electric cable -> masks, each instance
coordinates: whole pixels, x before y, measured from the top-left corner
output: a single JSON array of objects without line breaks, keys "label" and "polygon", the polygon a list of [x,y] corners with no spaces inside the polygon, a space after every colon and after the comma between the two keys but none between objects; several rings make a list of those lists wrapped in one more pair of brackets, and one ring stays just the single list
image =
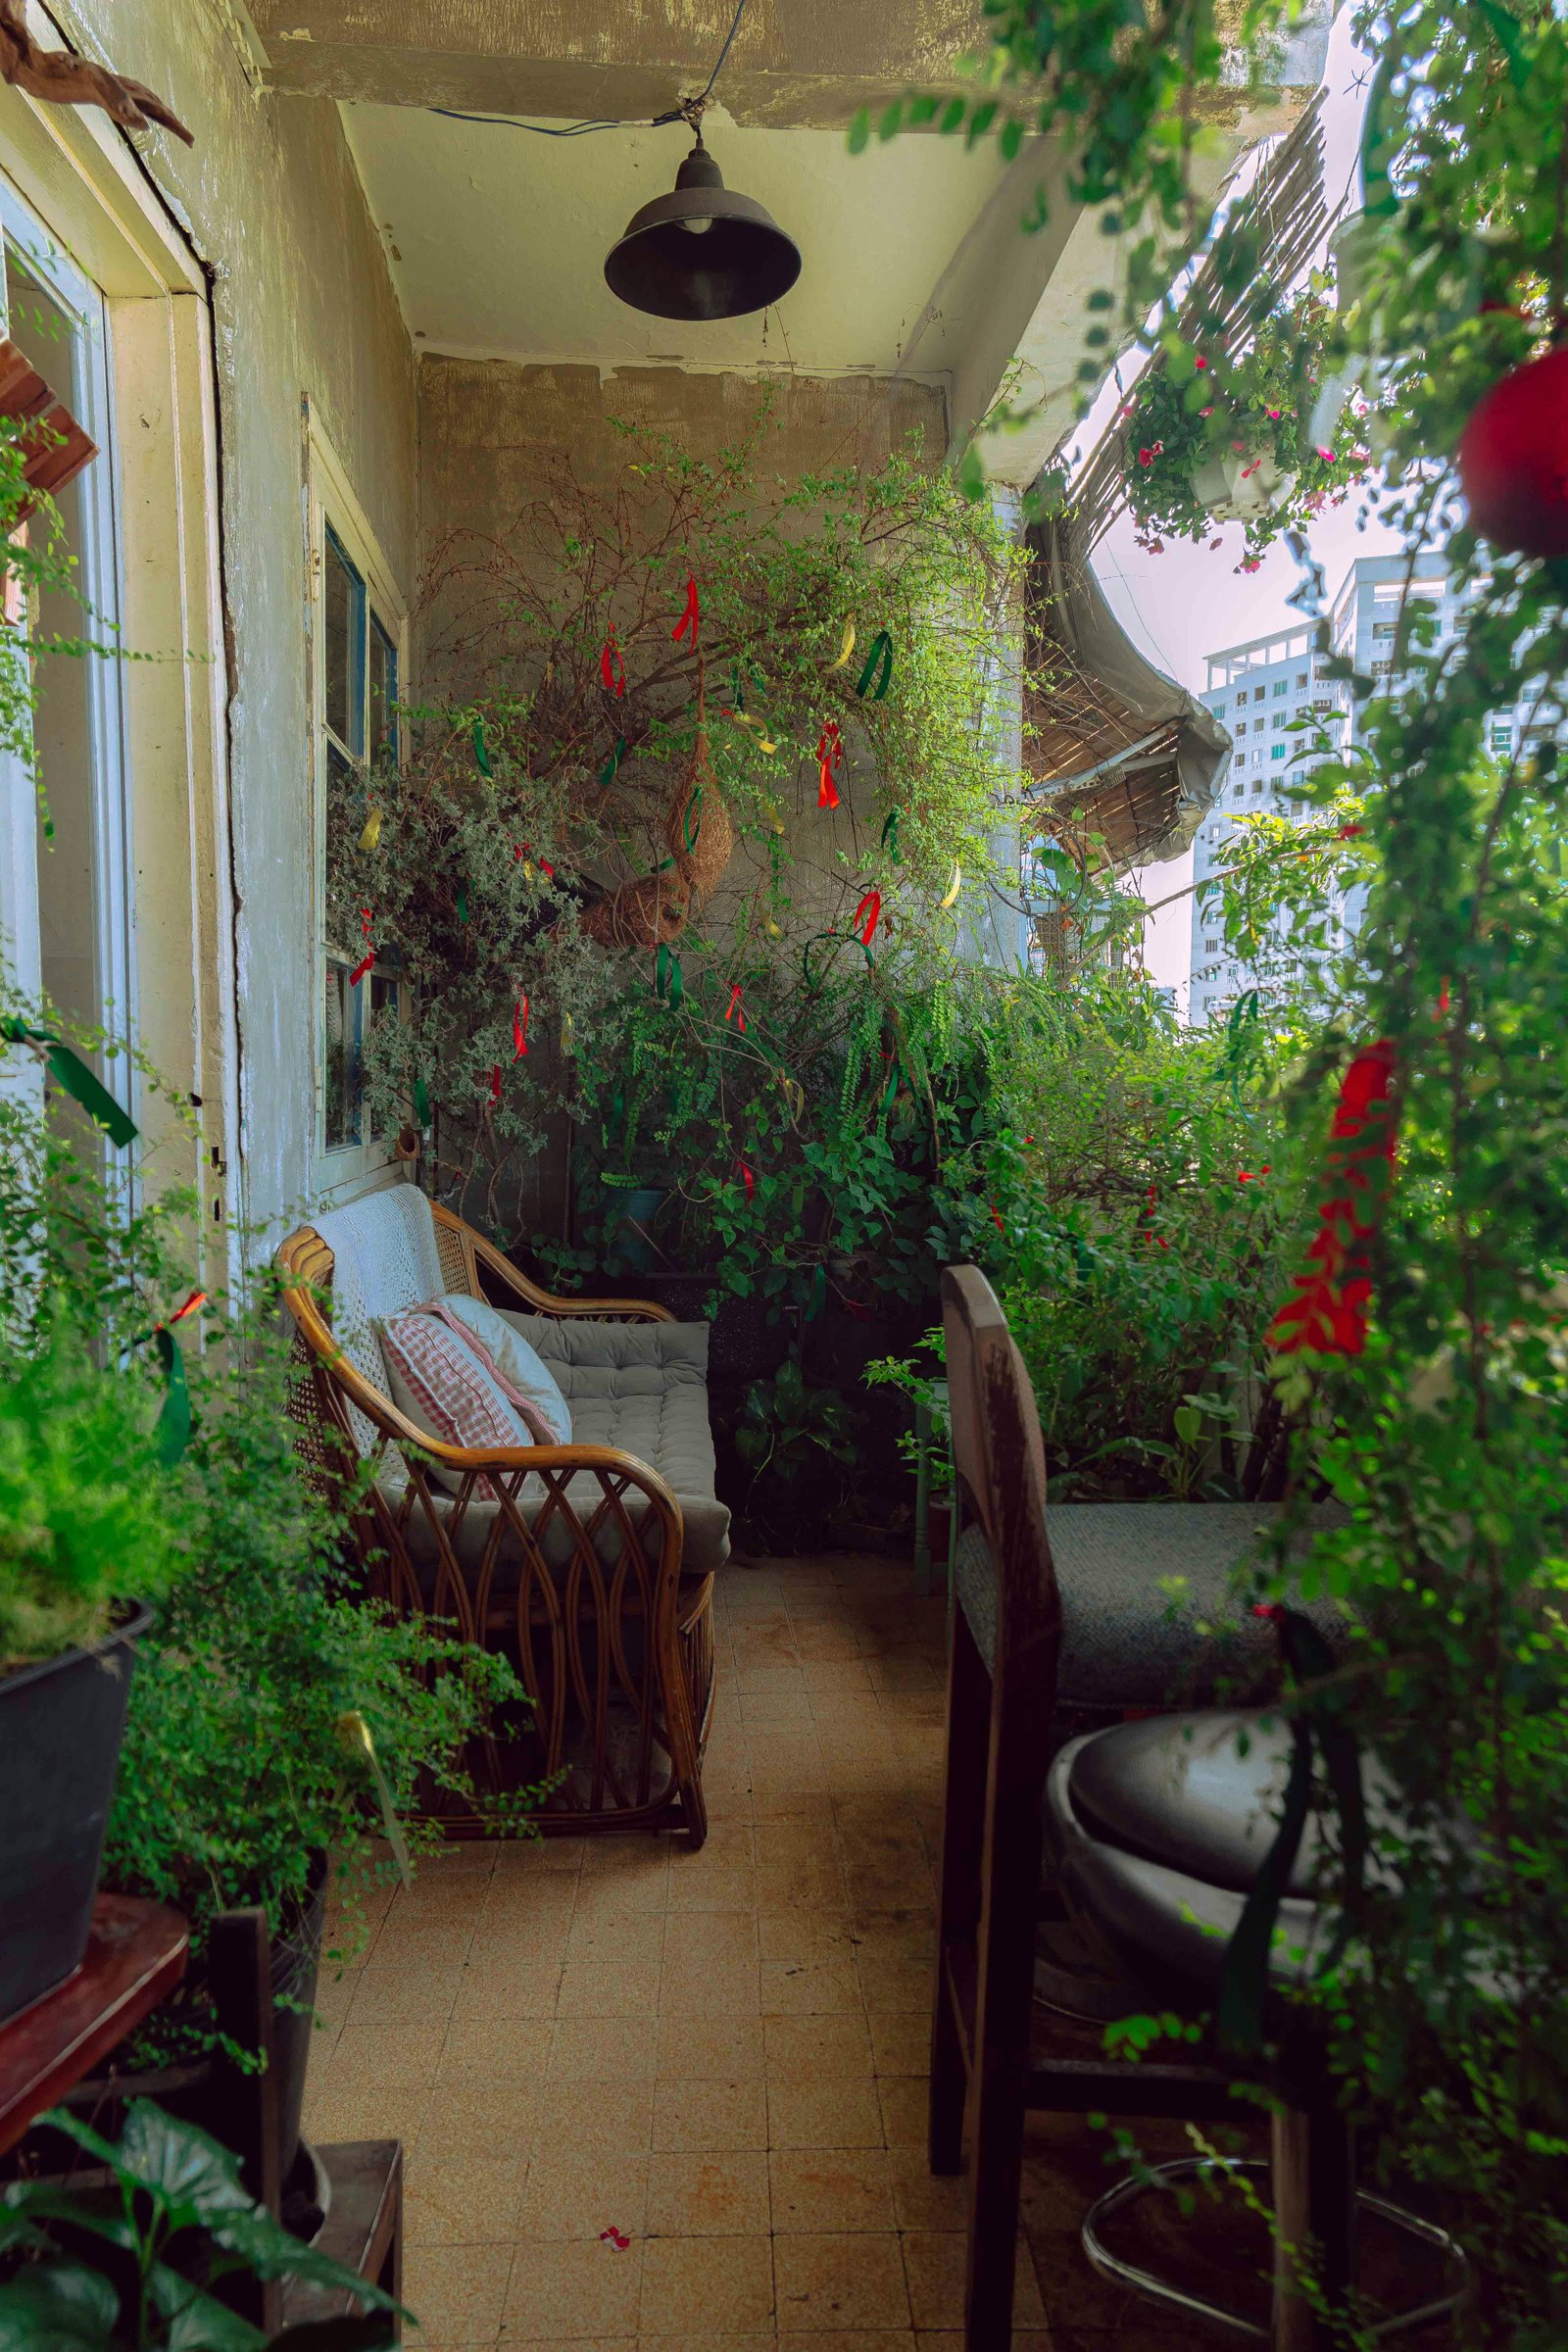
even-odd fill
[{"label": "electric cable", "polygon": [[512,129],[555,138],[570,138],[598,131],[627,130],[640,127],[661,127],[684,121],[701,136],[700,120],[739,28],[747,0],[740,0],[717,59],[701,93],[694,99],[682,99],[675,107],[646,122],[587,121],[561,126],[518,122],[514,119],[464,112],[444,107],[431,107],[423,110],[446,119]]}]

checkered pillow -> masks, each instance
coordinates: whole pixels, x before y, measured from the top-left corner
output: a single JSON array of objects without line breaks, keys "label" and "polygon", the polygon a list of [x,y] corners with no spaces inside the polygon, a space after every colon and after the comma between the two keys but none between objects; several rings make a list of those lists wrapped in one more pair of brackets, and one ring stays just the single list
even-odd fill
[{"label": "checkered pillow", "polygon": [[[378,1326],[393,1400],[399,1410],[431,1438],[443,1444],[471,1448],[527,1447],[541,1442],[466,1341],[448,1325],[428,1314],[415,1310],[385,1317]],[[461,1487],[463,1474],[449,1467],[432,1466],[431,1475],[452,1492]],[[492,1482],[482,1476],[473,1487],[476,1498],[494,1499]]]}]

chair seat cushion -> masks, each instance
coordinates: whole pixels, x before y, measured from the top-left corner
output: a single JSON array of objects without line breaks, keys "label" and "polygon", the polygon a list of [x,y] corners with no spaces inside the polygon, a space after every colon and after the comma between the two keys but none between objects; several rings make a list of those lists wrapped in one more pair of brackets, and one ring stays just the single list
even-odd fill
[{"label": "chair seat cushion", "polygon": [[[1235,1613],[1234,1578],[1262,1527],[1279,1514],[1277,1503],[1048,1505],[1047,1524],[1063,1615],[1057,1699],[1069,1709],[1101,1709],[1204,1703],[1223,1688],[1228,1695],[1262,1696],[1278,1686],[1278,1643],[1270,1624]],[[958,1540],[955,1563],[956,1590],[983,1657],[995,1660],[997,1608],[995,1564],[980,1529],[971,1525]],[[1334,1607],[1313,1603],[1306,1611],[1338,1654],[1348,1641],[1348,1624]],[[1344,1518],[1337,1505],[1323,1505],[1313,1518],[1325,1528]]]},{"label": "chair seat cushion", "polygon": [[[1114,1963],[1167,1998],[1171,1972],[1197,1997],[1211,1995],[1223,1972],[1227,1941],[1240,1921],[1249,1889],[1274,1838],[1290,1766],[1291,1733],[1283,1718],[1231,1709],[1147,1720],[1074,1740],[1057,1752],[1046,1790],[1046,1848],[1073,1913],[1098,1936]],[[1312,1898],[1313,1872],[1322,1854],[1320,1827],[1310,1818],[1278,1918],[1271,1969],[1283,1982],[1303,1978],[1328,1940],[1329,1916]]]}]

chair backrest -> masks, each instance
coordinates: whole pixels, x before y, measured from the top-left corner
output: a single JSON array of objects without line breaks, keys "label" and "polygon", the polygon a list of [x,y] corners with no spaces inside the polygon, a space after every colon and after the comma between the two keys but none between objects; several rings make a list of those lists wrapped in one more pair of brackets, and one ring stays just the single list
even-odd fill
[{"label": "chair backrest", "polygon": [[[1040,1419],[1030,1379],[995,1294],[977,1267],[945,1268],[942,1289],[953,1448],[961,1530],[958,1547],[972,1560],[977,1540],[989,1556],[980,1579],[959,1572],[956,1589],[978,1645],[992,1667],[994,1712],[1039,1728],[1043,1742],[1054,1711],[1060,1634],[1060,1603],[1047,1531],[1045,1459]],[[975,1621],[986,1610],[981,1585],[990,1585],[991,1625]]]},{"label": "chair backrest", "polygon": [[[320,1247],[311,1251],[311,1277],[325,1291],[333,1340],[346,1359],[382,1397],[390,1397],[390,1383],[375,1324],[379,1318],[413,1307],[448,1292],[429,1200],[416,1185],[405,1183],[390,1186],[338,1208],[324,1211],[285,1245],[279,1259],[293,1270],[309,1236]],[[372,1449],[375,1430],[352,1403],[347,1414],[361,1453]]]}]

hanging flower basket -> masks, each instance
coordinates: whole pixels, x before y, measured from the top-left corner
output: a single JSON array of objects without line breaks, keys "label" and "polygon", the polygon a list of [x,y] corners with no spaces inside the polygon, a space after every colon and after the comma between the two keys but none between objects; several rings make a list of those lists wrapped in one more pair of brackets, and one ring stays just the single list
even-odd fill
[{"label": "hanging flower basket", "polygon": [[1365,402],[1350,401],[1335,416],[1330,442],[1319,445],[1310,429],[1334,327],[1326,280],[1312,286],[1264,319],[1247,348],[1238,354],[1195,348],[1176,336],[1167,338],[1164,363],[1142,377],[1123,413],[1127,499],[1147,551],[1159,554],[1167,537],[1206,540],[1219,522],[1240,521],[1246,526],[1249,566],[1286,528],[1304,525],[1328,504],[1341,500],[1370,465]]},{"label": "hanging flower basket", "polygon": [[1299,478],[1297,472],[1285,470],[1268,449],[1255,454],[1235,450],[1204,460],[1194,471],[1192,482],[1194,496],[1213,519],[1250,521],[1272,514],[1287,506]]}]

